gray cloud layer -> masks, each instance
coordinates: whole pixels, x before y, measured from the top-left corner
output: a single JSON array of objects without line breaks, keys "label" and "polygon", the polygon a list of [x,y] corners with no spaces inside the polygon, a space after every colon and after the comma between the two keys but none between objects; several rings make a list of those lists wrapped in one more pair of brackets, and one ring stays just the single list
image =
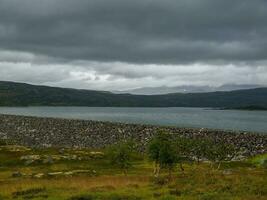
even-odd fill
[{"label": "gray cloud layer", "polygon": [[[215,69],[224,74],[231,74],[230,69],[236,75],[218,79],[218,84],[238,81],[267,84],[262,77],[266,75],[267,45],[267,0],[142,0],[36,0],[0,0],[0,72],[9,74],[15,80],[24,79],[17,73],[8,69],[11,65],[15,65],[15,69],[20,69],[21,65],[28,65],[33,69],[41,69],[46,72],[39,82],[46,83],[63,83],[67,85],[72,82],[73,74],[80,72],[90,74],[87,78],[83,78],[76,83],[88,87],[85,80],[97,83],[96,88],[107,88],[107,84],[115,84],[123,80],[128,87],[135,87],[148,83],[154,85],[163,84],[192,82],[193,78],[197,78],[196,84],[204,83],[215,84],[213,78],[207,75]],[[62,74],[52,79],[48,72],[54,73],[58,70]],[[37,82],[36,77],[29,75],[27,79],[31,82]],[[132,85],[128,80],[139,80],[141,84]],[[251,75],[254,79],[250,80]]]},{"label": "gray cloud layer", "polygon": [[262,60],[266,59],[267,45],[267,2],[263,0],[203,0],[199,1],[191,0],[139,0],[135,1],[129,0],[92,0],[88,1],[80,0],[0,0],[0,42],[2,48],[11,49],[19,49],[67,59],[80,59],[104,61],[117,61],[151,63],[180,63],[184,61],[203,61],[217,59],[231,61],[240,61]]}]

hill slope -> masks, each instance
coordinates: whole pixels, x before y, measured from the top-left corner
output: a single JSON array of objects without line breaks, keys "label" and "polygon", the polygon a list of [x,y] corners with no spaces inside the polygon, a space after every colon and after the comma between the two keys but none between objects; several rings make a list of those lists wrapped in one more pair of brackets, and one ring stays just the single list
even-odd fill
[{"label": "hill slope", "polygon": [[110,92],[100,91],[71,89],[42,86],[38,86],[21,83],[7,82],[0,82],[0,106],[93,106],[100,106],[109,107],[107,106],[122,107],[203,107],[238,108],[252,106],[256,106],[267,107],[267,88],[261,88],[245,90],[241,90],[226,92],[195,93],[182,94],[178,93],[162,95],[142,95],[120,94],[114,94]]}]

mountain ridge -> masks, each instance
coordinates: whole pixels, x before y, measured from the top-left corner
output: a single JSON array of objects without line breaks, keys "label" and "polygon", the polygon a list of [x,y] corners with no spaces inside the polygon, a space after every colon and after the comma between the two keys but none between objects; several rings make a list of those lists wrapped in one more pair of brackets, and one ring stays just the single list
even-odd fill
[{"label": "mountain ridge", "polygon": [[236,108],[252,106],[256,106],[267,107],[267,88],[261,88],[242,90],[231,91],[221,92],[223,91],[200,93],[178,93],[151,95],[114,94],[108,91],[102,91],[66,88],[61,88],[57,87],[34,85],[23,83],[0,81],[0,106],[74,106],[105,107],[203,107],[226,108]]}]

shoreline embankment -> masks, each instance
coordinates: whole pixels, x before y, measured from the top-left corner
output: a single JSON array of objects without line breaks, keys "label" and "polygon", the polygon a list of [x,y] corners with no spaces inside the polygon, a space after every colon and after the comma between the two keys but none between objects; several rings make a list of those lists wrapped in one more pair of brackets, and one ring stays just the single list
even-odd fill
[{"label": "shoreline embankment", "polygon": [[199,138],[207,138],[219,143],[220,142],[234,145],[239,152],[241,152],[241,156],[252,156],[258,154],[267,153],[267,134],[261,134],[241,131],[237,132],[199,128],[188,128],[170,127],[146,125],[116,123],[95,121],[70,119],[48,118],[21,116],[9,115],[0,115],[0,139],[9,140],[16,144],[28,146],[36,148],[53,147],[76,148],[102,148],[124,139],[134,139],[140,147],[144,149],[148,141],[160,130],[164,130],[170,133],[176,137]]}]

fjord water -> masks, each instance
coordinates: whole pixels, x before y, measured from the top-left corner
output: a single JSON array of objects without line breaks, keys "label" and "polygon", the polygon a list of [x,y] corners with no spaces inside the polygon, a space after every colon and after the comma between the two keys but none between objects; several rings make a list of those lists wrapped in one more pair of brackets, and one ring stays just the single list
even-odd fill
[{"label": "fjord water", "polygon": [[128,108],[106,107],[0,107],[0,114],[6,114],[30,116],[63,118],[78,119],[104,121],[130,123],[145,124],[171,126],[184,127],[192,127],[207,128],[231,130],[235,130],[259,132],[267,133],[267,111],[252,111],[230,110],[217,110],[206,108]]}]

